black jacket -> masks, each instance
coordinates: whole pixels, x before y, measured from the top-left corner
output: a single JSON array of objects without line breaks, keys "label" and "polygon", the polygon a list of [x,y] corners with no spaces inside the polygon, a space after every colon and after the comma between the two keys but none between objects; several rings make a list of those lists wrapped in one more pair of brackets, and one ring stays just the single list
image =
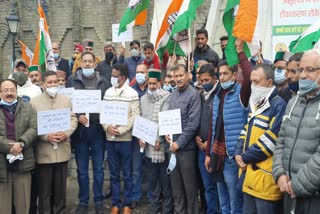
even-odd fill
[{"label": "black jacket", "polygon": [[98,64],[96,68],[104,78],[106,78],[109,82],[111,81],[111,77],[112,67],[114,64],[123,64],[124,62],[124,57],[122,56],[120,56],[119,59],[117,57],[111,62],[107,60],[106,59]]},{"label": "black jacket", "polygon": [[63,58],[61,58],[56,67],[57,67],[57,70],[61,70],[66,72],[66,79],[68,79],[68,78],[71,74],[71,73],[68,60],[67,60]]}]

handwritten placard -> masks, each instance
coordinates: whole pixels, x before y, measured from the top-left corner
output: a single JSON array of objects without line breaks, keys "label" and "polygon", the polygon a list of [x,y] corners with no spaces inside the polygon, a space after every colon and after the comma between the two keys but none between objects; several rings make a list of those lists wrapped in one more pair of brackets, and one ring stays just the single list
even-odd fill
[{"label": "handwritten placard", "polygon": [[102,101],[101,104],[100,119],[100,123],[103,124],[122,125],[127,125],[128,121],[128,104],[124,102],[104,101]]},{"label": "handwritten placard", "polygon": [[154,122],[142,117],[138,116],[135,119],[133,127],[132,135],[154,146],[155,146],[156,139],[158,130],[158,124],[154,123]]},{"label": "handwritten placard", "polygon": [[73,106],[73,112],[76,113],[98,113],[100,112],[101,92],[100,90],[74,90],[72,102]]},{"label": "handwritten placard", "polygon": [[74,91],[74,88],[59,88],[58,93],[62,94],[68,97],[72,100],[73,95]]},{"label": "handwritten placard", "polygon": [[160,112],[158,113],[159,119],[159,134],[160,136],[172,134],[181,134],[182,132],[181,120],[181,116],[180,109],[174,109],[176,110],[172,110]]},{"label": "handwritten placard", "polygon": [[69,109],[59,109],[55,110],[43,111],[37,112],[37,119],[38,135],[40,135],[59,132],[60,131],[65,131],[70,130],[71,124],[71,110]]}]

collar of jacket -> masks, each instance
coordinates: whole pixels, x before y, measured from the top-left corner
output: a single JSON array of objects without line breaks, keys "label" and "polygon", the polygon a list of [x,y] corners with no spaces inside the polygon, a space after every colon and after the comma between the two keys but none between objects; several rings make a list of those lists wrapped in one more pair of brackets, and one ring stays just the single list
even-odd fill
[{"label": "collar of jacket", "polygon": [[210,48],[211,47],[207,44],[206,43],[206,47],[201,49],[197,47],[196,47],[195,51],[198,53],[201,53],[202,54],[207,52]]}]

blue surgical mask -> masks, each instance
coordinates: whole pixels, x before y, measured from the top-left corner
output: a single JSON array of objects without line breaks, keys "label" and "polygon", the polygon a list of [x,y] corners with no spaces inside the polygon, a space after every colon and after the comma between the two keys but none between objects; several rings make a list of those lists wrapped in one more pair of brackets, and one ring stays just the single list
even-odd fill
[{"label": "blue surgical mask", "polygon": [[53,53],[53,56],[55,60],[59,59],[60,57],[59,53]]},{"label": "blue surgical mask", "polygon": [[90,68],[86,69],[87,68],[82,68],[82,72],[85,77],[91,77],[94,73],[94,68]]},{"label": "blue surgical mask", "polygon": [[111,85],[116,88],[119,86],[118,80],[119,79],[115,77],[111,77]]},{"label": "blue surgical mask", "polygon": [[223,89],[227,89],[231,87],[234,83],[234,81],[230,80],[226,82],[221,82],[221,86]]},{"label": "blue surgical mask", "polygon": [[293,83],[289,82],[288,85],[289,89],[294,92],[297,92],[299,89],[299,82],[291,82]]},{"label": "blue surgical mask", "polygon": [[0,101],[1,105],[10,106],[12,106],[17,103],[17,99],[13,101],[14,102],[9,103],[3,100]]},{"label": "blue surgical mask", "polygon": [[169,174],[173,171],[176,166],[176,155],[173,153],[172,152],[170,159],[169,164],[167,168],[167,174]]},{"label": "blue surgical mask", "polygon": [[208,82],[210,83],[204,84],[202,86],[204,90],[204,91],[208,92],[212,90],[214,86],[212,82]]},{"label": "blue surgical mask", "polygon": [[304,96],[305,95],[319,88],[319,86],[317,82],[320,76],[319,76],[316,81],[314,81],[307,79],[299,79],[299,87],[300,95]]},{"label": "blue surgical mask", "polygon": [[286,71],[286,70],[276,68],[274,71],[274,82],[275,84],[279,84],[283,83],[286,79],[285,75]]},{"label": "blue surgical mask", "polygon": [[256,62],[256,60],[257,62],[259,58],[258,54],[257,56],[251,57],[252,60]]},{"label": "blue surgical mask", "polygon": [[171,89],[171,86],[169,85],[163,85],[163,90],[169,91],[170,93]]},{"label": "blue surgical mask", "polygon": [[145,84],[146,78],[145,74],[141,73],[137,73],[136,76],[136,80],[138,84],[143,84],[144,82]]}]

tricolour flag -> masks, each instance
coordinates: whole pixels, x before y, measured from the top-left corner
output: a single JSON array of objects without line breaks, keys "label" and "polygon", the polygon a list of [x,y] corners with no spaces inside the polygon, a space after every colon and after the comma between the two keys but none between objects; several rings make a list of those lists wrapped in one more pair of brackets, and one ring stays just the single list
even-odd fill
[{"label": "tricolour flag", "polygon": [[32,51],[20,40],[18,40],[19,45],[20,43],[22,53],[22,57],[26,63],[30,66],[32,63],[33,55],[34,55]]},{"label": "tricolour flag", "polygon": [[53,56],[52,48],[51,43],[51,39],[49,33],[48,27],[45,15],[40,3],[38,5],[38,12],[40,17],[39,26],[39,30],[36,42],[36,46],[34,52],[34,56],[32,62],[32,64],[41,66],[40,67],[42,72],[49,70],[56,71],[56,68]]},{"label": "tricolour flag", "polygon": [[119,27],[118,35],[120,35],[121,32],[125,32],[127,29],[127,25],[132,24],[130,23],[134,22],[133,25],[135,26],[140,25],[144,25],[146,21],[147,15],[147,8],[148,10],[150,4],[150,0],[130,0],[128,7],[124,15],[122,16]]},{"label": "tricolour flag", "polygon": [[289,48],[290,52],[294,53],[306,51],[314,48],[314,47],[318,42],[320,38],[320,19],[317,20],[317,21],[308,28],[295,40],[291,42]]},{"label": "tricolour flag", "polygon": [[267,1],[261,0],[228,0],[227,6],[226,6],[223,17],[223,21],[224,25],[229,37],[227,46],[225,52],[226,57],[229,67],[239,63],[238,56],[235,45],[236,37],[244,41],[244,50],[248,58],[249,57],[258,53],[260,46],[258,41],[262,39],[263,29],[265,25],[267,5]]}]

